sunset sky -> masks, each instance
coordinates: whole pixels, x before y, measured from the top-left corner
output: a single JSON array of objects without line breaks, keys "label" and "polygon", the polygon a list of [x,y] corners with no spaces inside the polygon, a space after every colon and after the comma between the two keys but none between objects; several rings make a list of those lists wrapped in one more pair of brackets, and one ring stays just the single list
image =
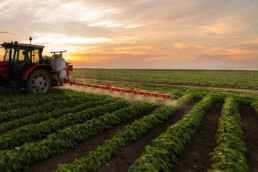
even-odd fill
[{"label": "sunset sky", "polygon": [[34,44],[41,44],[46,46],[45,53],[47,54],[52,50],[67,50],[66,58],[77,67],[98,68],[144,68],[189,69],[258,69],[258,0],[143,0],[78,0],[74,1],[70,0],[0,0],[0,42],[11,41],[28,42],[28,37],[32,35]]}]

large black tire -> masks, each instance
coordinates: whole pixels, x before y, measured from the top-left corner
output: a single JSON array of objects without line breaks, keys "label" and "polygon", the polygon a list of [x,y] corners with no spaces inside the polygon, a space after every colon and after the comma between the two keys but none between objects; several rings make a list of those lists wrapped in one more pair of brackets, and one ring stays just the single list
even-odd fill
[{"label": "large black tire", "polygon": [[30,75],[28,79],[26,84],[26,88],[29,93],[35,93],[33,94],[42,93],[47,93],[51,86],[51,79],[50,75],[48,71],[43,69],[38,69],[34,71],[30,74]]}]

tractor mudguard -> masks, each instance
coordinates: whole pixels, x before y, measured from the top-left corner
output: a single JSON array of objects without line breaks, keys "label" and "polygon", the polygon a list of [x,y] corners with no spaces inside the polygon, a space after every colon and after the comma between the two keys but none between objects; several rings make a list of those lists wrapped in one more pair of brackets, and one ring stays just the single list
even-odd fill
[{"label": "tractor mudguard", "polygon": [[22,79],[24,81],[26,81],[32,72],[37,69],[42,68],[47,69],[49,72],[49,65],[45,64],[36,64],[31,67],[23,74]]}]

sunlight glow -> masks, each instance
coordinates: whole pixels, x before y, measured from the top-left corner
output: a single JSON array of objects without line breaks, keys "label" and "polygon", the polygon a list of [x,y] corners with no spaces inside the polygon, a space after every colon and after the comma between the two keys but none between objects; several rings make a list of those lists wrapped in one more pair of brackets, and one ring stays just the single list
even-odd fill
[{"label": "sunlight glow", "polygon": [[233,69],[254,69],[258,68],[258,29],[257,20],[258,12],[257,8],[258,4],[258,0],[248,0],[248,2],[241,0],[228,1],[220,0],[213,1],[197,0],[184,1],[176,0],[171,1],[141,0],[122,1],[112,0],[78,0],[74,1],[64,0],[46,0],[42,1],[34,0],[0,0],[0,18],[1,22],[0,35],[0,42],[19,41],[17,42],[29,43],[28,37],[33,36],[32,44],[45,45],[44,54],[49,55],[49,51],[62,50],[67,50],[66,57],[80,67],[113,67],[126,68],[131,67],[158,68],[192,68],[194,65],[203,68],[207,66],[220,69],[222,64],[228,67],[234,65]]},{"label": "sunlight glow", "polygon": [[85,3],[79,2],[68,2],[70,3],[59,4],[51,9],[52,10],[47,9],[43,9],[39,10],[36,14],[37,18],[44,22],[69,21],[92,22],[93,22],[97,21],[101,19],[111,12],[115,12],[115,9],[98,7],[93,7],[90,5],[85,5]]},{"label": "sunlight glow", "polygon": [[41,36],[33,40],[34,43],[39,44],[53,44],[57,45],[70,44],[90,44],[101,43],[108,42],[109,40],[109,39],[102,37],[93,38],[81,37],[70,37],[65,35],[59,34],[40,34]]},{"label": "sunlight glow", "polygon": [[120,27],[124,25],[122,23],[114,22],[116,21],[105,20],[107,21],[102,21],[90,24],[88,25],[92,27],[98,26],[96,27],[105,27],[109,28],[114,27]]}]

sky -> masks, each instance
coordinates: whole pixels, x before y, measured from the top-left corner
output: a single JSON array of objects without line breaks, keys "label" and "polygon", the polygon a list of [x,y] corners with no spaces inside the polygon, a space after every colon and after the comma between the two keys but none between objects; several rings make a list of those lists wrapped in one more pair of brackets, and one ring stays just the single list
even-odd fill
[{"label": "sky", "polygon": [[46,55],[53,50],[67,50],[66,59],[76,67],[95,68],[142,68],[165,69],[227,69],[250,70],[258,70],[258,0],[189,0],[185,1],[179,0],[65,0],[0,0],[0,42],[10,41],[27,42],[29,37],[33,37],[33,44],[38,44],[46,46],[44,51]]}]

